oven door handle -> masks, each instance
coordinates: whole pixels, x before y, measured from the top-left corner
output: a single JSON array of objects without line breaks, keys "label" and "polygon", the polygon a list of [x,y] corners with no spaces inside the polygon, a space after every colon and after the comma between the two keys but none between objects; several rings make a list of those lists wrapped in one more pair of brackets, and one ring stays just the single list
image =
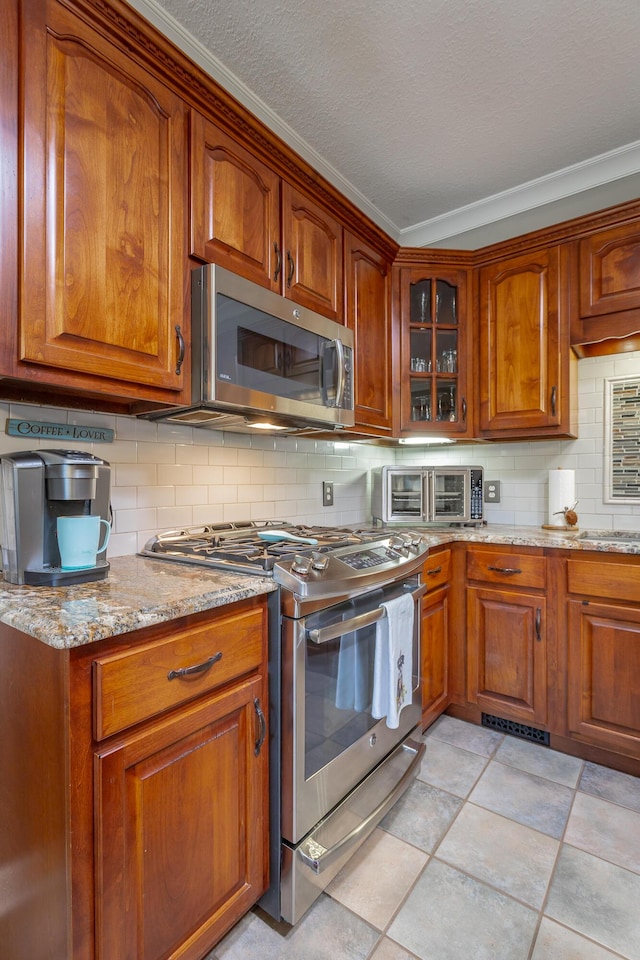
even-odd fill
[{"label": "oven door handle", "polygon": [[[307,638],[316,644],[322,644],[341,637],[373,624],[382,619],[386,614],[385,609],[380,606],[372,610],[345,621],[340,621],[335,624],[306,631]],[[410,593],[416,601],[425,594],[427,589],[425,585],[421,585]]]},{"label": "oven door handle", "polygon": [[418,742],[408,738],[404,743],[404,748],[416,752],[410,764],[400,779],[370,814],[360,823],[330,848],[326,848],[311,838],[306,845],[307,852],[301,847],[298,851],[298,856],[315,874],[319,874],[333,865],[339,859],[343,857],[354,847],[361,843],[406,790],[416,775],[426,748],[425,742]]}]

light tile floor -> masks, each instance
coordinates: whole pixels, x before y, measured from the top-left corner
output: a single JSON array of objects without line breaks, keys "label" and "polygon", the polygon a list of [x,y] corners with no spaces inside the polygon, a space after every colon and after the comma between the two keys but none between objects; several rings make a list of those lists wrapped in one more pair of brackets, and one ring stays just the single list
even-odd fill
[{"label": "light tile floor", "polygon": [[206,960],[455,960],[640,960],[640,779],[449,717],[441,717],[425,735],[427,750],[418,779],[295,928],[273,923],[259,911],[251,911],[218,945]]}]

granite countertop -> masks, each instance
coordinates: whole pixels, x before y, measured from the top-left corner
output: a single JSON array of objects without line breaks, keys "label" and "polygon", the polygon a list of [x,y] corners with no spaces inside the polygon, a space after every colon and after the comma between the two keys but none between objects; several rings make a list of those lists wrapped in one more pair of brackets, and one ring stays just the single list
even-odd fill
[{"label": "granite countertop", "polygon": [[[30,635],[55,648],[68,649],[273,591],[277,586],[271,578],[225,572],[136,556],[111,558],[109,577],[102,581],[64,587],[43,587],[17,586],[0,582],[0,622]],[[449,528],[417,527],[433,547],[457,541],[473,543],[501,544],[640,555],[640,542],[617,542],[581,539],[579,532],[545,530],[540,527],[495,525],[478,528]],[[386,529],[408,529],[405,525]]]},{"label": "granite countertop", "polygon": [[64,587],[48,587],[18,586],[0,582],[0,622],[35,637],[53,648],[66,649],[75,647],[273,591],[277,588],[273,580],[266,577],[235,574],[134,556],[111,558],[109,575],[105,580]]},{"label": "granite countertop", "polygon": [[[477,528],[466,527],[452,528],[414,527],[410,529],[419,530],[428,540],[434,546],[452,542],[461,542],[513,545],[611,553],[640,554],[640,531],[637,540],[607,540],[603,538],[613,531],[579,530],[561,529],[557,531],[531,526],[513,526],[501,524],[490,524]],[[406,525],[399,525],[393,529],[407,529]],[[597,535],[597,538],[589,539],[588,534]]]}]

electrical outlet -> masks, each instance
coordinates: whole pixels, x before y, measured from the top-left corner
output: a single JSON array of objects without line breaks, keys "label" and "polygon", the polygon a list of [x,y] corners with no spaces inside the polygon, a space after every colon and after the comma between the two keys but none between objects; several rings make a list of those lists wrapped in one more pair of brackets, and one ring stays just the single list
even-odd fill
[{"label": "electrical outlet", "polygon": [[323,488],[323,506],[332,506],[334,502],[334,486],[333,482],[323,482],[322,486]]},{"label": "electrical outlet", "polygon": [[484,481],[484,499],[485,503],[500,503],[501,483],[500,481]]}]

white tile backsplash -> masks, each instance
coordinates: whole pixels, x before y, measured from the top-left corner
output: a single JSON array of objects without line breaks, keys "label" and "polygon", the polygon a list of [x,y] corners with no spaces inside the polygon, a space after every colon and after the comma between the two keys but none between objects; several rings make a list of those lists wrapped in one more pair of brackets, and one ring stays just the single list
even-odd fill
[{"label": "white tile backsplash", "polygon": [[[109,556],[135,553],[153,533],[170,527],[223,521],[267,518],[336,525],[369,522],[370,468],[388,463],[477,464],[485,467],[485,478],[502,480],[501,503],[486,506],[487,519],[495,523],[538,525],[546,522],[548,470],[559,466],[575,469],[580,527],[640,529],[640,505],[603,503],[604,439],[604,378],[640,373],[640,352],[615,357],[591,358],[579,361],[579,440],[460,444],[430,448],[377,446],[369,443],[302,438],[237,435],[82,411],[23,404],[0,403],[0,423],[8,417],[106,426],[115,430],[116,438],[112,444],[77,445],[111,462],[114,528],[109,547]],[[21,449],[66,448],[69,443],[17,438],[0,433],[0,453]],[[335,504],[329,508],[322,505],[322,480],[331,480],[335,486]]]},{"label": "white tile backsplash", "polygon": [[502,480],[501,503],[485,505],[485,515],[490,522],[510,524],[540,525],[547,522],[548,470],[560,467],[575,470],[577,507],[579,526],[604,529],[640,529],[640,504],[611,504],[603,502],[604,450],[604,379],[614,376],[640,374],[640,351],[613,357],[581,359],[578,364],[579,438],[575,440],[517,442],[513,443],[467,444],[421,451],[422,455],[416,453],[416,449],[401,448],[395,457],[398,463],[462,463],[477,464],[485,467],[485,480]]}]

